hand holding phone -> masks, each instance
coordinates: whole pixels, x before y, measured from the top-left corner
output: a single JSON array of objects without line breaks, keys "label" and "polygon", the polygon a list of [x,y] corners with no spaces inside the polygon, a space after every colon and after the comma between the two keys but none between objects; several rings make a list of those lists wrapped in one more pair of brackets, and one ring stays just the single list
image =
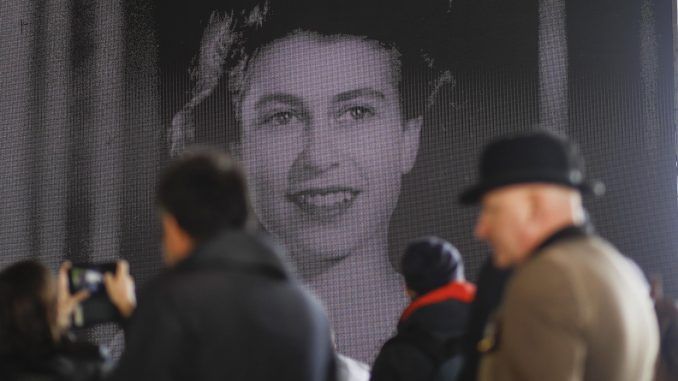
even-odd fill
[{"label": "hand holding phone", "polygon": [[70,328],[72,316],[80,304],[90,296],[89,290],[80,290],[74,293],[71,290],[69,286],[69,275],[68,275],[72,265],[68,260],[60,266],[58,275],[57,296],[57,324],[61,332]]},{"label": "hand holding phone", "polygon": [[108,295],[104,281],[106,274],[116,274],[117,263],[89,264],[84,264],[74,264],[67,267],[67,277],[70,294],[75,295],[89,295],[84,301],[75,305],[72,315],[72,325],[79,328],[91,326],[96,324],[119,321],[121,317],[120,312],[112,302]]},{"label": "hand holding phone", "polygon": [[123,260],[117,262],[116,270],[114,274],[108,272],[104,274],[104,284],[108,295],[111,301],[117,308],[121,315],[126,318],[130,316],[136,307],[135,286],[134,282],[129,273],[129,265],[127,261]]}]

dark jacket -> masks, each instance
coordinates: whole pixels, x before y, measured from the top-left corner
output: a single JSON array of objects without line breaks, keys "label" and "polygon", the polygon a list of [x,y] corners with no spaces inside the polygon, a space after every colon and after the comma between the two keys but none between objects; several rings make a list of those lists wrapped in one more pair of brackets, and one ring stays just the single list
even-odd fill
[{"label": "dark jacket", "polygon": [[162,274],[150,284],[140,296],[138,306],[126,331],[127,345],[113,376],[114,380],[238,380],[323,381],[334,375],[334,363],[328,324],[322,308],[289,273],[280,256],[280,250],[266,238],[241,232],[228,232],[196,249],[188,258]]},{"label": "dark jacket", "polygon": [[512,269],[500,269],[495,267],[489,258],[481,268],[477,281],[477,291],[476,296],[471,305],[470,315],[464,345],[464,365],[459,380],[464,381],[475,381],[477,378],[477,374],[481,353],[478,349],[478,344],[483,337],[486,324],[491,316],[497,309],[501,303],[502,298],[505,287],[512,273]]},{"label": "dark jacket", "polygon": [[13,355],[0,355],[0,380],[7,381],[97,381],[102,379],[110,364],[110,359],[106,352],[94,344],[65,341],[53,349],[41,356],[36,356],[30,359]]},{"label": "dark jacket", "polygon": [[[425,343],[438,343],[444,346],[446,342],[457,347],[453,352],[460,353],[460,346],[467,322],[470,307],[469,303],[473,298],[476,288],[467,283],[454,283],[417,298],[405,311],[398,325],[398,332],[396,336],[384,344],[374,363],[372,370],[371,381],[404,381],[431,380],[434,376],[440,361],[433,356],[428,348],[433,347]],[[453,287],[455,292],[449,292]]]}]

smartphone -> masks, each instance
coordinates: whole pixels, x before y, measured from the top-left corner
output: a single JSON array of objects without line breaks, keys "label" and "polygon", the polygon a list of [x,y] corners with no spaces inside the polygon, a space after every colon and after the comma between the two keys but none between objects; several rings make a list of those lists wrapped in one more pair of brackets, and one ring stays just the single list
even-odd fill
[{"label": "smartphone", "polygon": [[90,327],[97,324],[113,322],[119,321],[121,317],[117,309],[110,300],[106,291],[104,280],[104,273],[115,273],[116,269],[116,263],[93,264],[89,264],[81,263],[72,265],[68,272],[69,289],[72,294],[86,289],[90,294],[89,298],[76,307],[72,320],[72,326],[78,328]]}]

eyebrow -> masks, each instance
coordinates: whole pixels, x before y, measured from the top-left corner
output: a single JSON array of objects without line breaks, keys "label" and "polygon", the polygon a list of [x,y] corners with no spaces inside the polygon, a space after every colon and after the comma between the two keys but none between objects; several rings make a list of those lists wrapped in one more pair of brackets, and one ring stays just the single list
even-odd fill
[{"label": "eyebrow", "polygon": [[335,102],[343,102],[351,100],[356,98],[363,97],[370,97],[380,99],[384,99],[385,95],[381,91],[375,90],[371,88],[359,88],[361,89],[352,90],[341,93],[335,96],[334,99]]},{"label": "eyebrow", "polygon": [[285,93],[275,93],[262,96],[255,104],[255,110],[262,107],[269,103],[283,103],[291,105],[291,106],[300,107],[303,105],[303,101],[297,96]]},{"label": "eyebrow", "polygon": [[[275,93],[262,96],[255,104],[255,109],[259,109],[269,103],[283,103],[298,107],[303,107],[303,101],[300,97],[286,93]],[[347,91],[334,96],[333,101],[336,102],[343,102],[362,97],[370,97],[380,99],[386,98],[383,92],[369,88],[361,88],[359,89]]]}]

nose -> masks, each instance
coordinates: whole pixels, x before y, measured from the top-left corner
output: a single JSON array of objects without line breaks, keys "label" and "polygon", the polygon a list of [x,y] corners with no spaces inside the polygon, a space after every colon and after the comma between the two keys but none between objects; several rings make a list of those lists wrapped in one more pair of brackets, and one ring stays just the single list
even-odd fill
[{"label": "nose", "polygon": [[310,121],[304,132],[304,141],[303,150],[301,154],[304,166],[312,169],[318,172],[324,172],[338,165],[339,164],[338,149],[339,139],[337,139],[336,132],[332,129],[331,122],[323,118],[319,118]]}]

